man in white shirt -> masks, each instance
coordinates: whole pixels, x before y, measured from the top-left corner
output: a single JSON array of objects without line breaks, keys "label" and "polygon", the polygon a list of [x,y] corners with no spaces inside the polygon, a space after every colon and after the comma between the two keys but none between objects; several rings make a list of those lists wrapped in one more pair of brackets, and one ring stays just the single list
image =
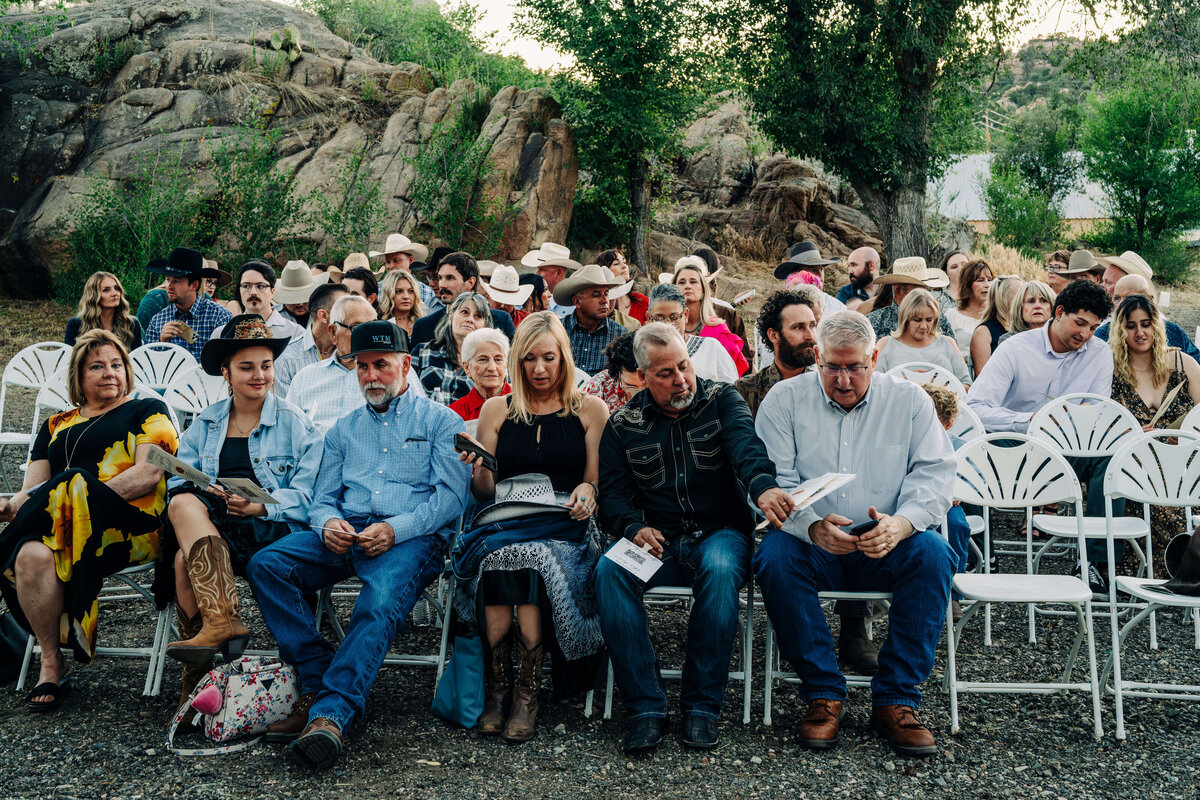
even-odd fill
[{"label": "man in white shirt", "polygon": [[[1113,357],[1107,343],[1093,335],[1111,312],[1112,302],[1101,284],[1079,279],[1070,284],[1056,298],[1053,319],[1040,328],[1018,333],[1001,343],[971,386],[968,395],[968,404],[978,415],[989,433],[1013,431],[1024,434],[1034,414],[1048,401],[1067,394],[1084,392],[1110,397],[1113,377]],[[1103,481],[1109,458],[1068,458],[1080,480],[1089,481],[1085,517],[1104,517]],[[1107,594],[1107,586],[1095,564],[1104,562],[1103,542],[1089,542],[1089,583],[1096,593]],[[1114,504],[1115,513],[1123,515],[1123,500]]]},{"label": "man in white shirt", "polygon": [[271,265],[261,259],[250,259],[243,263],[238,272],[236,282],[239,299],[245,313],[260,315],[275,338],[288,338],[295,342],[304,336],[304,329],[274,308],[274,293],[276,282],[276,275]]},{"label": "man in white shirt", "polygon": [[[378,319],[373,306],[363,298],[354,295],[341,296],[334,304],[330,316],[329,333],[335,344],[335,350],[331,356],[301,369],[292,380],[286,399],[301,407],[321,431],[328,431],[339,419],[362,405],[361,393],[357,394],[358,380],[354,370],[354,359],[347,356],[351,349],[351,333],[357,326]],[[410,365],[406,379],[411,392],[423,396],[427,394]]]},{"label": "man in white shirt", "polygon": [[310,324],[301,340],[290,343],[275,365],[275,381],[273,389],[278,396],[286,397],[293,379],[301,369],[333,355],[335,344],[333,336],[330,332],[332,305],[342,296],[348,294],[346,287],[339,283],[325,283],[314,289],[308,300]]}]

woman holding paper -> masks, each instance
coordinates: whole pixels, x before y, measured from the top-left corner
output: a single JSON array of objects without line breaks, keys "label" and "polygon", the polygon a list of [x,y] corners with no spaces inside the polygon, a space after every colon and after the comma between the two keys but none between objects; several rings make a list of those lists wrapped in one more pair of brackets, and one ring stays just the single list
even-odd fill
[{"label": "woman holding paper", "polygon": [[[1164,321],[1160,310],[1153,301],[1142,295],[1131,295],[1115,309],[1109,335],[1114,364],[1111,398],[1129,409],[1146,431],[1162,428],[1178,428],[1181,420],[1200,399],[1200,366],[1191,356],[1167,345]],[[1183,508],[1151,507],[1152,548],[1155,554],[1155,575],[1164,575],[1165,563],[1163,557],[1167,544],[1174,535],[1189,529]],[[1127,503],[1127,512],[1141,514],[1140,504]]]},{"label": "woman holding paper", "polygon": [[[171,479],[164,536],[163,565],[154,589],[161,600],[176,595],[177,625],[183,640],[168,644],[167,654],[185,663],[181,704],[188,698],[197,681],[211,668],[211,659],[218,650],[233,659],[244,651],[249,635],[239,616],[234,574],[241,574],[254,553],[289,533],[308,528],[307,511],[323,450],[323,439],[311,420],[297,407],[273,394],[274,360],[288,346],[288,338],[274,338],[259,315],[236,315],[201,351],[201,366],[207,374],[224,376],[232,396],[206,408],[185,432],[180,447],[179,459],[214,479],[212,484],[203,488],[177,477]],[[264,492],[275,503],[252,502],[221,484],[223,480],[247,482],[253,493]]]},{"label": "woman holding paper", "polygon": [[165,405],[159,399],[134,399],[129,396],[133,383],[132,365],[123,341],[111,331],[96,328],[78,336],[68,366],[68,395],[76,407],[47,418],[34,440],[22,490],[9,499],[0,499],[0,522],[11,522],[0,536],[0,591],[17,621],[37,638],[42,650],[39,680],[27,699],[27,708],[36,713],[56,710],[68,688],[63,646],[71,646],[78,661],[89,662],[95,654],[98,597],[105,578],[131,566],[149,563],[159,556],[159,519],[166,491],[162,470],[146,461],[148,452],[155,446],[174,453],[179,437]]},{"label": "woman holding paper", "polygon": [[[486,705],[477,725],[480,734],[502,734],[510,741],[527,741],[535,732],[543,651],[551,650],[556,698],[590,687],[603,644],[591,575],[604,543],[595,522],[600,438],[609,414],[603,401],[578,390],[569,339],[557,315],[549,311],[530,314],[517,329],[510,356],[512,394],[486,400],[479,419],[478,442],[498,460],[495,474],[475,461],[471,488],[480,503],[500,500],[481,511],[452,548],[451,559],[458,581],[454,605],[461,618],[481,628],[489,650]],[[511,682],[514,611],[518,623],[516,680]],[[542,510],[531,504],[539,494],[548,500]]]}]

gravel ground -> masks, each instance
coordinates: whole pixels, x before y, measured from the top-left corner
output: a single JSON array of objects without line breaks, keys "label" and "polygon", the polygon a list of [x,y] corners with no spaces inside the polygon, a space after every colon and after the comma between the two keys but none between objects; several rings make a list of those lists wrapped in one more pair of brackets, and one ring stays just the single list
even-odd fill
[{"label": "gravel ground", "polygon": [[[0,750],[0,798],[416,797],[420,798],[563,797],[658,798],[820,796],[863,798],[963,797],[968,798],[1200,798],[1191,763],[1200,729],[1200,706],[1178,701],[1127,700],[1128,742],[1115,742],[1112,699],[1103,701],[1105,738],[1092,739],[1088,696],[967,695],[960,697],[961,735],[950,736],[948,701],[938,682],[944,673],[944,644],[928,684],[921,716],[938,738],[939,754],[924,760],[901,759],[866,729],[870,698],[866,690],[851,690],[840,748],[819,754],[799,748],[792,733],[800,712],[792,689],[776,687],[773,727],[762,725],[763,616],[757,607],[752,723],[740,723],[741,684],[729,685],[719,747],[707,753],[683,749],[673,734],[653,756],[630,760],[620,752],[625,720],[618,701],[613,720],[600,720],[601,695],[592,719],[585,718],[582,700],[551,704],[545,690],[537,738],[522,746],[452,728],[429,713],[434,681],[432,668],[384,667],[371,693],[366,722],[351,734],[343,759],[328,773],[316,774],[288,763],[277,746],[261,745],[245,753],[207,758],[180,758],[166,752],[163,743],[178,692],[178,667],[169,662],[160,698],[141,698],[145,661],[101,657],[89,666],[72,665],[74,690],[56,715],[29,715],[11,683],[0,692],[0,712],[7,746]],[[973,621],[960,650],[959,675],[980,679],[1051,679],[1063,665],[1074,627],[1061,618],[1039,618],[1037,645],[1026,644],[1024,609],[1001,608],[994,615],[994,647],[983,646],[981,620]],[[1159,616],[1160,651],[1149,651],[1145,633],[1131,641],[1125,674],[1155,675],[1164,680],[1200,683],[1200,651],[1193,649],[1192,626],[1173,613]],[[7,356],[61,326],[41,305],[6,302],[0,310],[0,355]],[[145,604],[107,605],[100,622],[102,643],[135,643],[152,630],[153,618]],[[652,630],[664,664],[679,664],[686,620],[682,608],[658,608],[652,612]],[[437,630],[417,627],[398,638],[397,651],[435,652]],[[252,602],[245,603],[256,647],[273,647]],[[1109,652],[1107,623],[1097,620],[1100,663]],[[1024,562],[1001,558],[1004,571],[1021,571]],[[677,685],[671,683],[671,709],[677,708]],[[876,626],[877,642],[887,633],[883,624]]]}]

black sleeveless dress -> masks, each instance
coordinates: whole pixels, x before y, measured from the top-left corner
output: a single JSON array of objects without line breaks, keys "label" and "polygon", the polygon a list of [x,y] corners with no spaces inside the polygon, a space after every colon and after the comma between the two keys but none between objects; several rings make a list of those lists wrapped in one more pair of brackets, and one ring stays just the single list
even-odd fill
[{"label": "black sleeveless dress", "polygon": [[[497,461],[496,482],[531,472],[548,475],[556,492],[570,494],[583,481],[586,447],[585,432],[579,417],[573,415],[561,417],[556,413],[533,415],[531,425],[506,418],[499,429],[495,453]],[[488,605],[508,605],[537,604],[546,597],[538,574],[533,568],[519,571],[485,571],[479,585]]]}]

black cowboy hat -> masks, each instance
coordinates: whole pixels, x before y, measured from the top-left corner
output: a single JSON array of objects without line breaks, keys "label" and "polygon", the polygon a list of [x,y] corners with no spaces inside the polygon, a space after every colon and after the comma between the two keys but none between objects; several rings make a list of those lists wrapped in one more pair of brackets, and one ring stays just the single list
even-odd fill
[{"label": "black cowboy hat", "polygon": [[[219,277],[215,274],[208,275],[203,274],[210,269],[206,266],[203,254],[198,250],[182,247],[175,247],[167,259],[154,259],[147,264],[145,269],[150,272],[171,277],[185,277],[195,280],[199,280],[203,277]],[[214,273],[218,270],[210,270]]]},{"label": "black cowboy hat", "polygon": [[260,315],[254,314],[242,314],[233,317],[216,335],[203,345],[199,363],[208,375],[220,376],[222,364],[231,354],[247,347],[260,346],[268,347],[277,360],[291,341],[289,337],[274,338]]}]

